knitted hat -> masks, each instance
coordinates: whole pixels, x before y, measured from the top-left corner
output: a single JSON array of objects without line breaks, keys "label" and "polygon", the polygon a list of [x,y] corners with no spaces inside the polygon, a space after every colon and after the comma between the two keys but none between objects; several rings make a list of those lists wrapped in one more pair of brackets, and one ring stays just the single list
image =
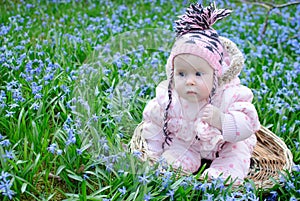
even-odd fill
[{"label": "knitted hat", "polygon": [[211,3],[208,7],[202,7],[201,4],[196,3],[190,5],[190,7],[186,9],[186,14],[179,16],[179,20],[176,21],[176,28],[177,37],[170,54],[169,60],[171,63],[171,68],[174,69],[174,59],[177,55],[186,53],[195,55],[200,57],[207,61],[212,68],[216,70],[216,74],[219,78],[222,74],[223,59],[225,53],[222,45],[219,39],[219,35],[211,26],[217,21],[229,15],[233,11],[226,9],[216,9],[215,4]]},{"label": "knitted hat", "polygon": [[212,103],[212,97],[214,96],[219,80],[223,81],[221,78],[223,72],[224,66],[230,66],[230,61],[224,59],[229,57],[228,53],[224,50],[217,33],[211,26],[217,21],[229,15],[232,11],[225,9],[216,9],[214,4],[210,3],[208,7],[203,8],[201,4],[195,3],[188,7],[185,14],[179,17],[179,20],[176,21],[176,29],[177,37],[170,54],[167,65],[167,73],[169,81],[168,88],[168,96],[169,100],[165,109],[164,118],[163,135],[164,133],[165,140],[163,144],[163,150],[166,143],[168,146],[172,141],[171,133],[168,128],[169,114],[169,109],[172,102],[172,94],[174,70],[174,59],[177,55],[186,53],[195,55],[205,59],[214,70],[215,68],[214,85],[209,96],[209,102]]}]

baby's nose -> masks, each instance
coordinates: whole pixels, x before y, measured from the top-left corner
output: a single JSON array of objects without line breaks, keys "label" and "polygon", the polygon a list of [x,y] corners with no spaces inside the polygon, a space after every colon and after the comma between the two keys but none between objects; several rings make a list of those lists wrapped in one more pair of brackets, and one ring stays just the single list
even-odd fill
[{"label": "baby's nose", "polygon": [[196,84],[195,79],[193,76],[189,76],[187,79],[186,84],[189,85],[195,85]]}]

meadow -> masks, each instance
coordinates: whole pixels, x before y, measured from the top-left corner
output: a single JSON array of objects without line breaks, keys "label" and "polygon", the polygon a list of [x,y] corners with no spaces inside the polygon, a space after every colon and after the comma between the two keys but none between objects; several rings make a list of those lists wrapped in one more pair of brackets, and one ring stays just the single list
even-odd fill
[{"label": "meadow", "polygon": [[[269,13],[266,7],[251,3],[216,1],[217,7],[233,9],[233,13],[227,18],[217,23],[214,27],[219,33],[235,42],[246,58],[245,66],[240,76],[241,81],[253,91],[255,97],[253,102],[258,112],[261,123],[283,139],[292,153],[295,165],[292,171],[287,173],[269,189],[256,188],[249,180],[239,187],[227,186],[219,179],[212,181],[200,180],[194,175],[182,176],[168,168],[163,173],[155,167],[151,167],[139,160],[140,153],[129,153],[127,146],[135,128],[142,121],[142,111],[148,101],[155,96],[155,88],[160,81],[166,79],[165,66],[175,35],[173,30],[174,20],[185,11],[190,1],[142,0],[133,1],[91,0],[50,0],[44,1],[0,0],[0,171],[0,200],[166,200],[300,200],[300,103],[299,92],[300,76],[300,34],[300,4],[272,9]],[[279,5],[285,1],[274,1]],[[266,15],[269,19],[265,25]]]}]

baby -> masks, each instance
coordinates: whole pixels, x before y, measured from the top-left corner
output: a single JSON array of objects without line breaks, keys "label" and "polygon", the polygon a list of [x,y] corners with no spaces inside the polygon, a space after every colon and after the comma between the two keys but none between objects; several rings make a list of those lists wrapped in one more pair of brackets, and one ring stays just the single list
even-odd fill
[{"label": "baby", "polygon": [[203,174],[208,174],[209,178],[220,177],[226,178],[230,175],[232,179],[243,180],[247,175],[249,170],[251,154],[256,143],[255,131],[259,130],[260,125],[255,107],[251,103],[253,95],[250,89],[241,85],[239,79],[232,69],[235,65],[240,65],[234,57],[243,60],[241,52],[236,48],[230,53],[235,55],[230,55],[221,40],[226,40],[218,35],[216,31],[211,27],[215,22],[229,15],[232,11],[225,9],[216,9],[214,4],[204,7],[197,3],[191,5],[176,23],[176,40],[167,63],[167,71],[168,79],[160,83],[156,89],[156,97],[147,104],[143,113],[143,122],[142,136],[146,141],[150,158],[158,160],[161,156],[175,169],[181,168],[184,172],[195,173],[200,169],[202,159],[212,160],[210,167]]}]

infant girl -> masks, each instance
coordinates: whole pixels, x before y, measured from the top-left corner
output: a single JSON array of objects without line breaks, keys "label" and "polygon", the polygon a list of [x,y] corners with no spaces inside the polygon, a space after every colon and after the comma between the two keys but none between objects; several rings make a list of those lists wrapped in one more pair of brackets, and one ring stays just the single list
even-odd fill
[{"label": "infant girl", "polygon": [[167,65],[167,70],[168,79],[160,83],[156,89],[156,97],[147,104],[143,113],[143,122],[142,137],[146,140],[149,157],[157,160],[162,157],[175,169],[180,169],[188,173],[196,173],[201,166],[201,160],[205,159],[213,161],[203,174],[207,174],[209,178],[220,177],[226,178],[230,175],[232,179],[243,180],[247,175],[249,170],[251,154],[256,143],[255,133],[260,127],[257,113],[255,108],[251,102],[253,95],[250,89],[241,85],[239,79],[232,69],[238,62],[232,58],[236,56],[242,60],[241,52],[237,48],[233,51],[235,55],[229,55],[222,41],[226,41],[211,26],[217,21],[229,15],[232,11],[225,9],[216,9],[214,4],[204,7],[197,3],[191,5],[183,15],[176,22],[176,40],[173,46]]}]

